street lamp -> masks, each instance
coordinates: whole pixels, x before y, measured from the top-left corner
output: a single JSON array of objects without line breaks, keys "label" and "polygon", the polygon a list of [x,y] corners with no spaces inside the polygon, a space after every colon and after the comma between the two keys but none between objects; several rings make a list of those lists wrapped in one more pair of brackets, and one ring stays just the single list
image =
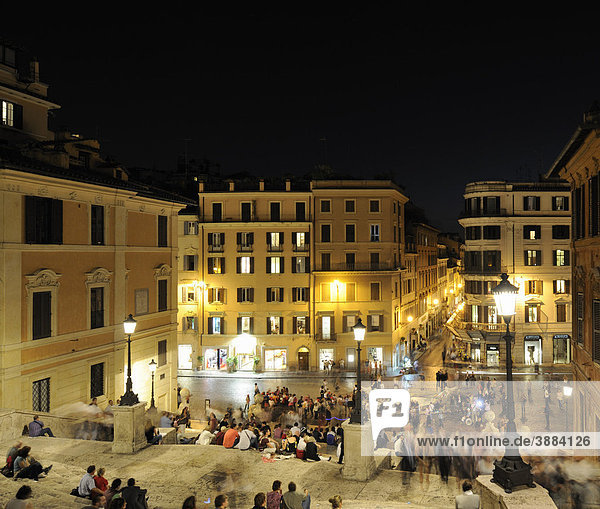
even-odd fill
[{"label": "street lamp", "polygon": [[[516,314],[516,300],[519,288],[509,283],[507,274],[503,273],[501,277],[502,281],[496,287],[491,290],[495,300],[498,315],[502,316],[506,325],[506,333],[504,337],[506,344],[507,405],[507,431],[512,434],[513,439],[516,432],[514,402],[512,382],[512,355],[511,351],[512,339],[509,326],[512,316]],[[524,485],[535,487],[531,470],[531,466],[525,463],[520,455],[518,447],[507,447],[503,459],[494,461],[495,466],[491,481],[496,483],[503,487],[506,493],[511,493],[514,487]]]},{"label": "street lamp", "polygon": [[355,391],[353,412],[350,419],[350,423],[361,424],[361,361],[360,354],[361,350],[360,346],[365,336],[366,327],[362,324],[362,320],[358,317],[357,323],[352,327],[355,339],[357,343],[357,390]]},{"label": "street lamp", "polygon": [[138,395],[132,391],[131,368],[131,336],[135,331],[137,322],[130,313],[128,317],[123,323],[124,331],[128,336],[128,364],[126,388],[126,392],[120,399],[120,406],[132,406],[139,403]]},{"label": "street lamp", "polygon": [[153,358],[152,360],[149,364],[149,368],[151,373],[152,382],[151,403],[150,408],[154,408],[155,406],[154,393],[154,378],[157,367],[157,363],[156,363]]},{"label": "street lamp", "polygon": [[573,388],[570,386],[567,385],[563,386],[563,392],[565,404],[565,432],[569,432],[569,422],[568,405],[568,401],[572,394]]}]

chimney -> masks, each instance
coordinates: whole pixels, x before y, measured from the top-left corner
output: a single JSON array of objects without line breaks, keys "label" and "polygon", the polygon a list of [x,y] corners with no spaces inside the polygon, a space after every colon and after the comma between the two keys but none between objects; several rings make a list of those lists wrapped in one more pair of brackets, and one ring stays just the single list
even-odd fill
[{"label": "chimney", "polygon": [[286,179],[285,182],[285,186],[286,192],[292,191],[291,190],[291,181],[290,179]]},{"label": "chimney", "polygon": [[265,189],[265,185],[264,179],[260,179],[259,182],[259,191],[264,191]]},{"label": "chimney", "polygon": [[30,77],[33,82],[38,83],[39,81],[39,63],[35,57],[30,63]]},{"label": "chimney", "polygon": [[198,187],[199,193],[203,193],[205,190],[205,182],[201,180],[201,181],[198,182],[199,189]]},{"label": "chimney", "polygon": [[231,192],[235,190],[235,184],[233,180],[230,180],[228,181],[229,185],[229,191]]}]

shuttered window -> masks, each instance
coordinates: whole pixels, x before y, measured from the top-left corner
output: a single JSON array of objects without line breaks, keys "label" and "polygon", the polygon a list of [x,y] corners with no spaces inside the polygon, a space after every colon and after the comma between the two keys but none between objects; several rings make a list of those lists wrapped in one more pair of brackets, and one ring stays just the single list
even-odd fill
[{"label": "shuttered window", "polygon": [[167,293],[167,283],[168,283],[166,279],[158,280],[158,311],[163,311],[167,310],[168,306]]},{"label": "shuttered window", "polygon": [[25,196],[25,213],[26,217],[25,224],[25,242],[33,244],[62,244],[63,238],[63,204],[61,200],[30,196]]},{"label": "shuttered window", "polygon": [[160,367],[166,365],[167,361],[167,340],[161,340],[159,341],[158,342],[157,350],[158,356],[158,367]]},{"label": "shuttered window", "polygon": [[593,300],[593,326],[592,349],[592,356],[594,361],[600,363],[600,300]]},{"label": "shuttered window", "polygon": [[576,304],[577,326],[577,342],[583,345],[584,341],[584,296],[583,292],[577,292]]},{"label": "shuttered window", "polygon": [[49,337],[51,336],[51,291],[33,292],[32,334],[32,338],[33,340]]},{"label": "shuttered window", "polygon": [[158,215],[158,247],[167,247],[168,243],[168,227],[167,216]]},{"label": "shuttered window", "polygon": [[91,205],[91,245],[104,245],[104,207],[97,205]]},{"label": "shuttered window", "polygon": [[99,287],[97,288],[90,288],[90,329],[100,328],[104,326],[104,287]]},{"label": "shuttered window", "polygon": [[90,398],[96,398],[102,396],[104,393],[104,363],[99,363],[91,366],[90,373]]}]

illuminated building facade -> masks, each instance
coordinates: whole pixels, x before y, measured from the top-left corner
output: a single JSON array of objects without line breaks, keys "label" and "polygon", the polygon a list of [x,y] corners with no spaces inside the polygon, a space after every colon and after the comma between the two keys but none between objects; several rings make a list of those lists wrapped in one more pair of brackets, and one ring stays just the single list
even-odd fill
[{"label": "illuminated building facade", "polygon": [[463,268],[465,305],[463,312],[463,327],[467,332],[460,335],[470,343],[471,359],[494,367],[504,363],[503,321],[496,313],[491,289],[499,283],[501,273],[506,272],[511,282],[520,288],[516,315],[510,323],[516,338],[513,353],[514,362],[521,365],[566,364],[570,363],[571,337],[571,271],[570,234],[571,212],[569,190],[567,183],[545,181],[524,183],[518,182],[489,181],[469,183],[465,190],[465,208],[459,222],[464,227],[466,248]]}]

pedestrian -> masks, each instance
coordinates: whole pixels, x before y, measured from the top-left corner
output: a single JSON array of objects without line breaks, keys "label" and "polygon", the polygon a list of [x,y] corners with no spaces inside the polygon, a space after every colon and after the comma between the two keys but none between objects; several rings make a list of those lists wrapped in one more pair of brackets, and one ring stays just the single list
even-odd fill
[{"label": "pedestrian", "polygon": [[6,505],[6,509],[34,509],[33,503],[29,499],[33,496],[31,487],[27,485],[22,485],[19,489],[16,494],[15,498],[11,499]]},{"label": "pedestrian", "polygon": [[442,360],[444,367],[445,365],[445,361],[447,353],[446,351],[446,347],[444,347],[444,349],[442,351]]},{"label": "pedestrian", "polygon": [[545,430],[549,431],[550,429],[550,407],[548,402],[547,401],[544,408],[544,412],[546,421],[546,425]]}]

